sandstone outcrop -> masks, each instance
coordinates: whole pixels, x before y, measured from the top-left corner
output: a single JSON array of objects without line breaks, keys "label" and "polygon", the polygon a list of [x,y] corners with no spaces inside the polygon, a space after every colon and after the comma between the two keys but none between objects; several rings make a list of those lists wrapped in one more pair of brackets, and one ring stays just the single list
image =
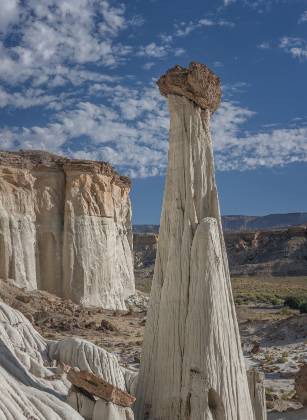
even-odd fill
[{"label": "sandstone outcrop", "polygon": [[266,230],[246,232],[228,232],[225,236],[230,268],[233,276],[273,275],[274,276],[305,276],[307,273],[307,226],[298,226],[275,230]]},{"label": "sandstone outcrop", "polygon": [[[239,231],[234,232],[224,231],[224,235],[229,263],[230,272],[233,277],[250,276],[307,276],[307,226],[303,226],[292,227],[275,230]],[[152,279],[158,240],[158,235],[154,233],[137,233],[133,235],[134,261],[136,286],[142,290],[146,291],[150,290]]]},{"label": "sandstone outcrop", "polygon": [[[32,326],[30,322],[22,314],[3,303],[0,303],[0,381],[1,385],[0,404],[0,419],[73,420],[85,419],[94,420],[133,420],[133,414],[130,408],[124,407],[79,393],[75,395],[68,395],[70,384],[66,377],[65,369],[61,367],[66,365],[83,370],[119,389],[125,394],[130,392],[129,378],[133,374],[120,366],[115,356],[89,342],[79,339],[68,339],[58,342],[45,340]],[[78,404],[74,404],[77,400]]]},{"label": "sandstone outcrop", "polygon": [[264,374],[253,369],[248,371],[247,372],[248,382],[254,414],[256,420],[267,420],[266,397],[265,393],[264,378]]},{"label": "sandstone outcrop", "polygon": [[16,284],[29,290],[38,288],[88,305],[97,305],[106,308],[125,309],[125,298],[134,293],[134,282],[132,248],[131,207],[129,196],[130,182],[128,178],[119,176],[108,163],[100,162],[73,160],[38,151],[0,152],[0,278],[13,279]]},{"label": "sandstone outcrop", "polygon": [[[167,94],[171,116],[168,171],[166,181],[156,261],[139,376],[135,411],[137,420],[149,419],[172,420],[195,419],[214,420],[254,419],[232,294],[226,253],[222,232],[218,198],[214,175],[214,166],[210,127],[210,116],[220,102],[220,89],[218,79],[205,65],[192,64],[188,69],[174,68],[159,80],[158,84],[162,94]],[[178,91],[177,85],[184,85]]]}]

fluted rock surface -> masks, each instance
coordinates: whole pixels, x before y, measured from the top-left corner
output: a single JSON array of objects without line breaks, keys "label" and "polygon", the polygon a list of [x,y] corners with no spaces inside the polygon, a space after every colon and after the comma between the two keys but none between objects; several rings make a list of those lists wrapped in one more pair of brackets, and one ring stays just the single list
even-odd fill
[{"label": "fluted rock surface", "polygon": [[[254,420],[231,289],[227,259],[222,233],[218,198],[214,175],[214,167],[210,128],[210,114],[216,109],[220,96],[218,80],[206,66],[192,64],[189,69],[182,70],[189,84],[178,91],[178,65],[158,81],[162,94],[167,94],[171,116],[168,170],[165,189],[156,262],[139,376],[135,411],[137,419],[182,420]],[[194,97],[190,86],[200,86],[205,94],[200,93],[205,98],[204,102]]]},{"label": "fluted rock surface", "polygon": [[30,152],[0,152],[0,277],[6,279],[11,278],[18,286],[30,289],[39,288],[86,304],[121,309],[125,308],[124,300],[134,292],[134,282],[132,250],[131,207],[129,196],[130,182],[128,178],[119,176],[108,163],[87,161],[72,160],[42,152],[28,151]]},{"label": "fluted rock surface", "polygon": [[91,373],[126,392],[130,392],[131,378],[135,374],[120,366],[115,356],[89,342],[79,339],[68,339],[58,342],[45,340],[33,327],[27,318],[4,303],[0,303],[0,385],[1,389],[0,398],[0,418],[14,420],[32,419],[43,420],[79,420],[83,419],[94,420],[133,420],[133,414],[131,408],[123,408],[102,399],[93,399],[83,394],[68,395],[70,385],[62,368],[63,364]]}]

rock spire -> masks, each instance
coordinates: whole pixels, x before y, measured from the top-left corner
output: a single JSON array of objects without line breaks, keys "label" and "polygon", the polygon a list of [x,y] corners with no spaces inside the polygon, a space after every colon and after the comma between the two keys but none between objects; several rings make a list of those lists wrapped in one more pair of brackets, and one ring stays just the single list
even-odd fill
[{"label": "rock spire", "polygon": [[215,180],[213,155],[210,131],[210,116],[219,106],[221,95],[219,79],[204,64],[192,63],[187,69],[177,66],[167,72],[158,82],[161,93],[167,96],[171,117],[167,176],[166,180],[155,269],[141,363],[135,411],[137,420],[193,420],[254,420],[231,288],[227,259],[222,231],[218,197]]}]

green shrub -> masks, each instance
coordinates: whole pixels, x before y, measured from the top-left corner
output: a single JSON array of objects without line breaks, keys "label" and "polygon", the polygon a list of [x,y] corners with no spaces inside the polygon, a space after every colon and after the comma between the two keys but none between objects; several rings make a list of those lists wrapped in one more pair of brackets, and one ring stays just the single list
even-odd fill
[{"label": "green shrub", "polygon": [[280,315],[287,316],[291,314],[290,308],[288,306],[284,306],[286,307],[281,308],[279,312]]},{"label": "green shrub", "polygon": [[300,305],[299,309],[301,314],[303,313],[307,313],[307,303],[306,301]]},{"label": "green shrub", "polygon": [[292,309],[300,309],[301,305],[306,303],[307,305],[307,301],[305,297],[297,296],[288,296],[284,301],[284,306],[287,306]]},{"label": "green shrub", "polygon": [[273,305],[282,305],[283,301],[283,300],[275,296],[274,296],[270,298],[270,303]]}]

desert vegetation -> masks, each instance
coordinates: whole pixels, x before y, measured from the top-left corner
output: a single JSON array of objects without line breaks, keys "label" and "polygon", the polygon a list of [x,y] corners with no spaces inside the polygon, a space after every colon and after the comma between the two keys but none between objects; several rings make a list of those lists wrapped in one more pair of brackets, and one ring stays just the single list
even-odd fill
[{"label": "desert vegetation", "polygon": [[285,305],[292,309],[307,308],[307,277],[274,277],[255,276],[251,277],[242,277],[232,278],[232,286],[236,305],[256,304],[279,305]]}]

